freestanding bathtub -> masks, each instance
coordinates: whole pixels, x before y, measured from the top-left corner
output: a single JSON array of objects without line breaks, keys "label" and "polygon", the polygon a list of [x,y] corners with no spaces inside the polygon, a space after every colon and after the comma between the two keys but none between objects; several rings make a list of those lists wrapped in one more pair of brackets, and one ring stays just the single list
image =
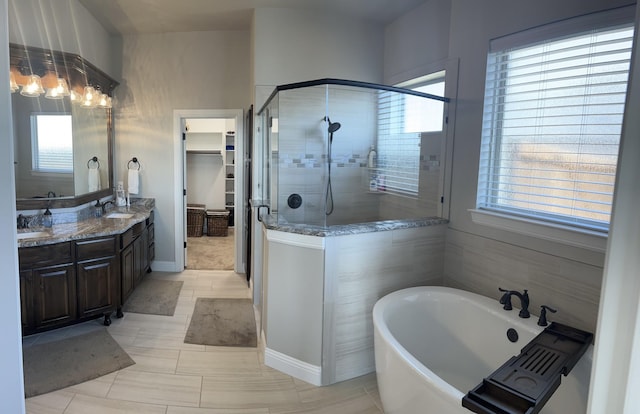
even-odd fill
[{"label": "freestanding bathtub", "polygon": [[[462,406],[462,397],[513,356],[517,356],[522,348],[543,329],[536,324],[537,316],[526,319],[519,318],[517,311],[505,311],[497,300],[460,290],[443,287],[415,287],[394,292],[377,301],[373,311],[375,360],[378,385],[385,414],[411,414],[422,413],[445,414],[467,414],[471,412]],[[586,409],[593,349],[591,345],[567,377],[562,377],[561,384],[542,410],[542,414],[584,414]],[[510,327],[519,333],[519,340],[512,344],[505,334]]]}]

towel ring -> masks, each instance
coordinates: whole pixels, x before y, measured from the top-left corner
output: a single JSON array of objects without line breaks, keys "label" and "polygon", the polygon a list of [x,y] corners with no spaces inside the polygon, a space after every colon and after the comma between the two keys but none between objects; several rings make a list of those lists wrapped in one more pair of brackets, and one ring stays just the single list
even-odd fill
[{"label": "towel ring", "polygon": [[87,165],[88,169],[91,169],[91,164],[92,162],[96,164],[97,164],[96,170],[100,168],[100,164],[97,157],[95,156],[88,160]]},{"label": "towel ring", "polygon": [[138,167],[137,170],[140,170],[140,163],[139,163],[137,158],[135,157],[134,157],[128,162],[127,167],[127,169],[131,169],[130,167],[131,163],[137,164]]}]

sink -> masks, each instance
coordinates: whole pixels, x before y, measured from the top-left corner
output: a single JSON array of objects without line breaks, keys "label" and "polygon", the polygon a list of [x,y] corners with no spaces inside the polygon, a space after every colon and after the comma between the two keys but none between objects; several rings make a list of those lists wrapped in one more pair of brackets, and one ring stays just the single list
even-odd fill
[{"label": "sink", "polygon": [[134,213],[119,213],[115,212],[107,215],[106,218],[121,219],[128,219],[134,216]]},{"label": "sink", "polygon": [[17,239],[19,240],[33,238],[37,238],[44,237],[49,235],[49,233],[45,231],[33,231],[31,232],[18,233],[17,235]]}]

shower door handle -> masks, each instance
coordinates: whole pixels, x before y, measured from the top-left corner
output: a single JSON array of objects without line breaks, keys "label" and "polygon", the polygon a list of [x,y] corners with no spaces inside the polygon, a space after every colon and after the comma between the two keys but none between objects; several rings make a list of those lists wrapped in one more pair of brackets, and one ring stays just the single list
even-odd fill
[{"label": "shower door handle", "polygon": [[262,222],[261,213],[261,208],[267,208],[267,213],[269,216],[270,212],[270,206],[268,205],[262,204],[264,205],[260,205],[256,206],[257,212],[257,218],[259,222]]}]

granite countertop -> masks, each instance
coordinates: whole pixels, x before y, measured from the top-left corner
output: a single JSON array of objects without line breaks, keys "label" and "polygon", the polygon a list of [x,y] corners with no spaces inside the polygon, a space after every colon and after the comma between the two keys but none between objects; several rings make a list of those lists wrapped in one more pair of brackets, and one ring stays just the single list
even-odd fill
[{"label": "granite countertop", "polygon": [[[18,247],[29,247],[52,244],[74,240],[78,240],[111,235],[121,234],[136,224],[146,220],[155,206],[155,199],[134,199],[129,207],[116,207],[110,208],[111,204],[108,205],[106,212],[102,217],[96,218],[90,218],[76,222],[55,224],[50,228],[46,228],[41,226],[18,230],[18,237],[22,233],[30,233],[35,232],[47,234],[38,234],[37,237],[18,239]],[[108,218],[112,213],[125,213],[134,214],[129,218]]]},{"label": "granite countertop", "polygon": [[279,223],[271,216],[263,216],[263,222],[265,227],[270,230],[320,237],[326,237],[357,234],[421,227],[431,226],[448,223],[447,219],[437,217],[433,217],[399,220],[388,220],[354,224],[336,225],[327,227],[304,224]]}]

